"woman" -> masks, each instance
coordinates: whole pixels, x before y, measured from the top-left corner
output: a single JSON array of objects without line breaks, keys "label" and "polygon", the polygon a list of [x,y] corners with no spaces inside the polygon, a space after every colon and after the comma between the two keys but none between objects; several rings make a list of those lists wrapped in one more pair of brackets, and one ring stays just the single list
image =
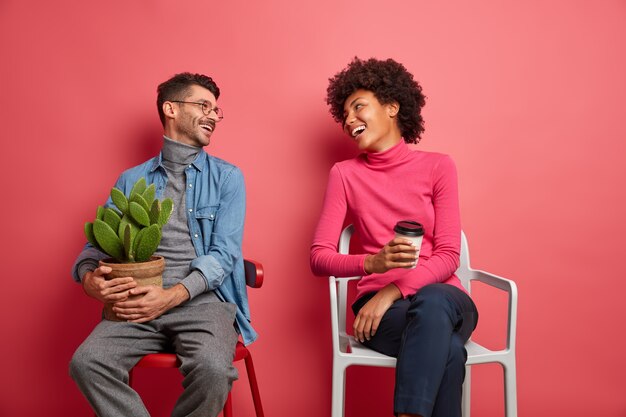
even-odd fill
[{"label": "woman", "polygon": [[[355,59],[331,79],[326,94],[331,114],[362,153],[355,158],[337,163],[331,169],[323,207],[311,250],[311,268],[316,275],[363,276],[357,286],[357,297],[352,307],[355,314],[354,335],[363,344],[377,351],[397,358],[394,410],[397,416],[446,417],[461,416],[461,399],[466,357],[464,345],[476,325],[478,314],[473,302],[454,273],[458,267],[461,235],[456,169],[450,157],[442,154],[410,150],[407,144],[418,142],[424,129],[421,110],[426,102],[421,87],[403,65],[391,60]],[[398,220],[416,220],[424,226],[425,232],[418,260],[416,247],[408,240],[394,237],[394,226]],[[337,253],[337,243],[343,225],[354,224],[355,254],[343,255]]]}]

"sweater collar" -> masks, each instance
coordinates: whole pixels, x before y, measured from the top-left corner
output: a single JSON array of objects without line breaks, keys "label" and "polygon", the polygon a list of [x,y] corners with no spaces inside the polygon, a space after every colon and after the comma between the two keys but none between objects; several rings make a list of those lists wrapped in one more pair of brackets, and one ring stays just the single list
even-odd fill
[{"label": "sweater collar", "polygon": [[163,161],[171,162],[171,163],[183,165],[188,165],[195,160],[198,155],[202,150],[202,148],[184,144],[171,139],[164,135],[164,140],[162,150],[162,157]]},{"label": "sweater collar", "polygon": [[411,151],[405,141],[401,140],[399,143],[390,148],[386,150],[381,152],[367,153],[365,155],[365,160],[369,165],[376,166],[382,166],[390,164],[401,160],[405,158]]},{"label": "sweater collar", "polygon": [[200,148],[195,147],[177,142],[164,135],[164,140],[162,149],[158,156],[155,159],[151,171],[154,171],[160,167],[164,169],[168,164],[170,169],[172,164],[178,165],[185,167],[190,164],[200,171],[202,171],[207,154]]},{"label": "sweater collar", "polygon": [[182,173],[192,163],[197,160],[199,155],[201,154],[202,148],[192,146],[181,143],[164,136],[164,140],[161,154],[162,156],[162,164],[165,169],[175,173]]}]

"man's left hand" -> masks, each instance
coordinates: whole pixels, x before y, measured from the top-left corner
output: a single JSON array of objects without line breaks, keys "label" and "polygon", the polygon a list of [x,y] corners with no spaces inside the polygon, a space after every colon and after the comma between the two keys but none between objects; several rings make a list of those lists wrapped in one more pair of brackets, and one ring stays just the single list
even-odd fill
[{"label": "man's left hand", "polygon": [[113,309],[118,318],[129,322],[140,323],[146,322],[154,319],[180,304],[189,299],[189,294],[186,288],[182,284],[178,284],[173,287],[166,289],[152,285],[133,288],[129,292],[131,296],[143,295],[141,298],[115,303]]}]

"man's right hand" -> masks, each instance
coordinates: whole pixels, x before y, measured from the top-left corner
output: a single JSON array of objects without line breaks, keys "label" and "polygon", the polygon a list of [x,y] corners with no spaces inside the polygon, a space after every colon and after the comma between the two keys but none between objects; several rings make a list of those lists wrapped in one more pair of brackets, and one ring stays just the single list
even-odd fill
[{"label": "man's right hand", "polygon": [[111,267],[101,266],[94,271],[85,273],[82,280],[83,287],[86,294],[104,303],[113,303],[123,301],[127,299],[129,295],[129,291],[137,286],[132,277],[123,277],[106,280],[104,276],[112,271]]}]

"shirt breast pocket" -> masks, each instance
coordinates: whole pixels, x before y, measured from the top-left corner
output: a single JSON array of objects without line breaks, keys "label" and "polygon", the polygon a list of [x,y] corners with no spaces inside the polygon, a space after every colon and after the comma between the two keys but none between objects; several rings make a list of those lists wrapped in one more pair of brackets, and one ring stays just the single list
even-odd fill
[{"label": "shirt breast pocket", "polygon": [[205,249],[206,251],[209,245],[210,247],[210,241],[218,216],[219,205],[213,205],[204,207],[200,208],[197,208],[195,215],[197,221],[201,232],[203,237]]}]

